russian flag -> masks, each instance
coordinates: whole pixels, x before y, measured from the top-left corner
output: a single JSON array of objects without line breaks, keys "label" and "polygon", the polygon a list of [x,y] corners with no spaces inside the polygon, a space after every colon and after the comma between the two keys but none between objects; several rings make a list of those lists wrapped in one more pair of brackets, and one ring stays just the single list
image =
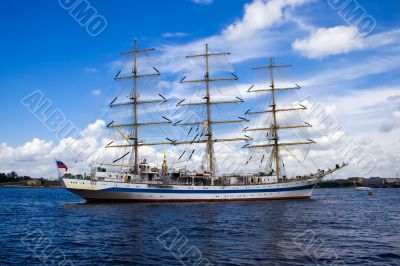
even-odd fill
[{"label": "russian flag", "polygon": [[61,161],[56,160],[58,161],[56,161],[57,164],[57,168],[62,169],[66,169],[64,170],[68,171],[68,168],[66,164]]}]

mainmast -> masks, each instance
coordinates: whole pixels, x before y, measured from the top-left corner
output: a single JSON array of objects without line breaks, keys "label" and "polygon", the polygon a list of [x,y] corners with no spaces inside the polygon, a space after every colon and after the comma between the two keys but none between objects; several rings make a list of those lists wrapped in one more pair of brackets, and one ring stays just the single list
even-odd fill
[{"label": "mainmast", "polygon": [[272,122],[270,127],[262,128],[247,128],[243,131],[267,131],[271,132],[272,138],[268,138],[268,140],[272,140],[274,142],[272,143],[256,145],[245,145],[244,148],[258,148],[273,147],[272,151],[275,162],[275,170],[278,180],[282,180],[279,162],[280,158],[280,146],[305,145],[315,143],[314,141],[310,140],[299,142],[279,142],[279,130],[284,129],[304,128],[311,127],[311,125],[307,123],[303,125],[279,125],[277,119],[277,112],[285,112],[299,110],[304,110],[307,108],[303,106],[290,108],[284,108],[278,109],[276,105],[276,92],[286,90],[300,89],[301,87],[296,84],[296,87],[280,88],[275,88],[274,73],[274,68],[285,68],[293,66],[291,65],[283,64],[279,65],[275,65],[271,56],[269,59],[269,65],[265,66],[261,66],[252,68],[253,70],[260,69],[268,69],[271,82],[269,89],[250,90],[247,92],[270,92],[272,104],[270,105],[271,109],[267,110],[252,112],[248,111],[246,114],[272,113]]},{"label": "mainmast", "polygon": [[215,171],[214,166],[214,160],[213,162],[214,152],[213,148],[212,135],[211,114],[210,94],[209,91],[210,82],[209,77],[209,58],[208,45],[206,42],[205,47],[205,76],[206,90],[206,94],[205,99],[206,97],[207,111],[207,138],[208,136],[207,148],[209,159],[210,174],[214,174]]},{"label": "mainmast", "polygon": [[[166,124],[171,123],[170,121],[154,122],[138,122],[138,106],[142,104],[155,103],[166,102],[167,100],[161,95],[161,99],[149,100],[143,101],[139,101],[137,81],[140,78],[152,77],[160,75],[159,71],[154,67],[153,68],[157,73],[145,74],[139,74],[138,72],[137,57],[139,53],[151,51],[155,51],[155,48],[150,48],[138,49],[137,41],[135,38],[133,50],[130,51],[122,52],[121,55],[127,55],[132,54],[133,58],[132,75],[123,76],[119,76],[120,71],[114,79],[116,80],[129,79],[133,79],[132,97],[130,97],[130,101],[115,103],[117,99],[116,97],[109,105],[111,108],[121,106],[126,106],[133,105],[133,124],[115,124],[113,120],[113,122],[109,123],[107,127],[111,128],[115,128],[128,144],[124,147],[132,147],[134,151],[134,164],[133,169],[135,174],[139,173],[138,167],[139,163],[139,152],[138,148],[142,145],[141,141],[139,140],[138,127],[140,126],[147,125]],[[132,127],[132,137],[127,137],[118,129],[122,127]],[[105,147],[120,147],[120,145],[111,145],[111,143]],[[133,143],[130,141],[133,140]]]},{"label": "mainmast", "polygon": [[138,123],[137,114],[137,51],[137,41],[135,38],[134,42],[133,57],[134,64],[133,65],[133,95],[134,123],[134,127],[133,125],[134,130],[133,134],[134,138],[134,173],[138,175],[138,128],[137,121]]},{"label": "mainmast", "polygon": [[276,114],[275,93],[274,75],[273,68],[273,60],[271,57],[269,61],[269,66],[271,83],[270,88],[271,86],[272,102],[272,111],[273,119],[272,130],[274,138],[274,156],[276,164],[276,170],[278,180],[280,178],[279,159],[279,155],[278,134],[277,125]]},{"label": "mainmast", "polygon": [[186,58],[194,58],[203,57],[205,61],[205,66],[204,79],[196,80],[185,80],[185,78],[181,79],[181,83],[205,83],[205,101],[201,102],[189,103],[180,103],[176,106],[201,105],[206,105],[206,117],[207,117],[206,121],[192,122],[182,123],[179,125],[187,125],[204,124],[206,127],[206,135],[207,139],[205,141],[207,146],[206,151],[208,156],[209,164],[209,171],[212,177],[215,173],[215,157],[213,143],[216,142],[231,141],[248,140],[248,138],[217,139],[213,139],[213,134],[212,125],[218,123],[234,123],[247,121],[243,118],[236,120],[212,120],[211,105],[215,104],[238,103],[244,101],[238,97],[237,100],[227,101],[212,101],[210,93],[210,82],[221,81],[237,80],[239,78],[232,73],[232,77],[218,78],[210,77],[209,68],[209,58],[212,56],[217,56],[230,55],[230,53],[223,52],[221,53],[210,53],[209,51],[208,44],[205,44],[205,53],[196,55],[187,56]]}]

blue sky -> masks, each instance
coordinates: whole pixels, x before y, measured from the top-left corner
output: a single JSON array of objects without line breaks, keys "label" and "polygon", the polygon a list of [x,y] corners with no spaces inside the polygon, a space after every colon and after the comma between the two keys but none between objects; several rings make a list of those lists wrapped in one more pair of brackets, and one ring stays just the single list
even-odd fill
[{"label": "blue sky", "polygon": [[[107,64],[118,59],[119,52],[129,48],[130,44],[135,37],[144,45],[157,46],[161,43],[175,42],[175,40],[167,40],[161,37],[164,32],[184,32],[189,34],[178,41],[188,41],[206,36],[218,31],[234,17],[242,12],[244,1],[235,1],[227,6],[227,2],[217,2],[212,5],[200,5],[187,1],[175,1],[171,3],[164,1],[121,1],[111,5],[105,1],[94,1],[90,3],[107,19],[109,25],[103,34],[95,38],[91,37],[56,1],[45,1],[39,5],[29,1],[13,1],[2,7],[0,22],[3,26],[1,32],[3,41],[1,45],[1,57],[3,64],[0,79],[0,85],[2,89],[2,96],[6,98],[1,108],[5,110],[13,110],[13,116],[2,117],[5,122],[0,139],[15,146],[31,139],[33,131],[39,136],[51,138],[52,134],[38,123],[18,103],[20,99],[34,89],[40,89],[70,116],[74,117],[74,122],[83,128],[95,118],[100,105],[104,103],[104,99],[93,97],[92,90],[109,86],[115,73],[109,74]],[[23,124],[31,130],[16,133],[15,121]],[[95,73],[86,73],[85,68],[95,68],[99,70]],[[205,18],[210,17],[219,18],[214,21]],[[83,116],[81,106],[85,106]],[[69,108],[72,104],[75,108]]]},{"label": "blue sky", "polygon": [[[299,98],[313,96],[342,127],[342,131],[348,132],[358,142],[357,146],[368,147],[368,155],[384,154],[385,160],[366,175],[396,175],[399,161],[398,157],[400,118],[400,79],[399,75],[400,7],[396,1],[360,1],[361,6],[376,22],[376,26],[372,32],[365,36],[360,35],[357,23],[348,23],[339,12],[329,6],[329,0],[299,0],[231,1],[226,0],[202,1],[179,0],[169,1],[88,1],[108,22],[104,32],[96,37],[91,36],[57,1],[44,0],[40,2],[18,1],[3,3],[0,12],[1,35],[0,56],[2,65],[0,73],[0,89],[2,101],[0,108],[2,123],[0,138],[2,153],[0,167],[2,171],[16,170],[29,175],[33,165],[43,164],[33,175],[53,175],[54,171],[48,165],[54,155],[60,156],[60,140],[39,121],[20,102],[21,98],[38,89],[79,128],[83,130],[98,119],[104,119],[103,109],[109,100],[120,52],[129,49],[135,36],[142,46],[157,47],[163,65],[157,66],[166,76],[170,85],[187,71],[180,63],[184,55],[200,51],[203,43],[208,42],[215,51],[232,51],[231,62],[240,79],[237,86],[240,90],[254,82],[248,68],[265,63],[268,56],[274,56],[278,62],[295,64],[295,68],[290,76],[290,81],[296,81],[305,88]],[[329,136],[313,133],[318,142],[316,158],[332,158],[317,163],[325,168],[340,159],[347,160],[346,156],[340,157],[334,143],[329,143]],[[363,174],[356,166],[344,174]],[[96,148],[102,143],[99,139]]]}]

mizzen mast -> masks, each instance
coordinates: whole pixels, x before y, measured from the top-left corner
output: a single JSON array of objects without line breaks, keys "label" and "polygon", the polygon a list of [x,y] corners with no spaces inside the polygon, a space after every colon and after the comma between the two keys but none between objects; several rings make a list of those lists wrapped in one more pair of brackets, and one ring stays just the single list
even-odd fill
[{"label": "mizzen mast", "polygon": [[[132,68],[132,74],[124,76],[119,76],[120,72],[116,75],[115,80],[133,79],[132,94],[130,98],[130,101],[126,101],[118,103],[114,103],[117,98],[116,98],[109,104],[110,108],[118,107],[123,106],[133,106],[133,123],[127,123],[117,124],[113,121],[106,126],[109,128],[115,128],[128,144],[124,145],[111,145],[111,143],[105,147],[107,148],[124,147],[132,147],[134,151],[134,165],[133,169],[135,174],[139,174],[139,146],[144,145],[139,139],[138,128],[140,126],[151,125],[164,124],[168,124],[172,122],[168,120],[167,121],[153,122],[139,122],[138,113],[138,106],[143,104],[154,103],[166,102],[167,100],[160,94],[161,99],[147,100],[143,101],[139,100],[137,81],[140,78],[152,77],[159,76],[160,72],[154,66],[153,68],[156,73],[149,73],[139,74],[138,71],[137,57],[139,53],[147,52],[156,50],[153,48],[148,48],[138,49],[137,41],[135,38],[133,50],[122,52],[121,55],[132,55],[132,59],[133,63]],[[122,127],[132,127],[132,137],[127,137],[118,129]],[[130,141],[133,140],[133,143]]]},{"label": "mizzen mast", "polygon": [[279,109],[276,105],[276,92],[279,91],[300,89],[301,87],[296,84],[296,87],[276,88],[274,78],[274,68],[285,68],[290,67],[293,65],[284,64],[278,65],[274,64],[272,56],[269,60],[269,65],[265,66],[260,66],[252,68],[253,70],[264,69],[268,69],[271,82],[268,89],[249,90],[248,92],[270,92],[272,104],[270,105],[271,109],[259,111],[251,112],[249,111],[245,114],[251,114],[272,113],[272,121],[271,126],[267,127],[259,128],[247,128],[243,131],[267,131],[272,133],[266,137],[271,136],[273,137],[267,139],[273,141],[273,143],[262,144],[254,145],[245,145],[244,148],[258,148],[273,147],[272,151],[275,162],[275,170],[278,180],[282,180],[279,162],[280,158],[280,146],[304,145],[308,145],[316,142],[312,140],[303,141],[295,142],[279,142],[279,130],[284,129],[304,128],[311,127],[311,125],[305,122],[304,125],[279,125],[277,118],[277,112],[287,112],[299,110],[305,110],[307,107],[300,105],[300,107],[287,108],[283,108]]}]

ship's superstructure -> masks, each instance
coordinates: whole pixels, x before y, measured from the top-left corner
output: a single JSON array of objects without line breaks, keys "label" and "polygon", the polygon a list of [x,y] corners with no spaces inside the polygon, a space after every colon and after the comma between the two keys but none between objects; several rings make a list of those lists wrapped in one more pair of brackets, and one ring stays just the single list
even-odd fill
[{"label": "ship's superstructure", "polygon": [[[301,125],[281,125],[277,118],[277,113],[304,110],[305,106],[282,108],[277,106],[276,93],[280,91],[296,89],[301,87],[285,88],[275,87],[274,76],[274,69],[286,67],[290,65],[275,65],[271,58],[269,64],[255,69],[268,69],[271,80],[270,88],[257,90],[250,88],[248,92],[255,93],[265,92],[271,94],[271,104],[269,110],[247,111],[244,115],[254,115],[267,113],[272,115],[271,123],[266,122],[263,127],[245,127],[243,132],[238,131],[238,137],[222,138],[214,138],[213,127],[223,124],[242,123],[250,122],[241,115],[237,118],[220,120],[213,117],[211,106],[234,104],[241,104],[245,101],[239,97],[229,100],[214,99],[209,86],[214,82],[236,81],[238,78],[233,72],[231,77],[214,77],[210,75],[210,58],[229,55],[229,53],[211,53],[206,43],[204,53],[186,57],[204,59],[204,77],[197,79],[190,79],[182,78],[179,83],[186,84],[201,84],[204,91],[204,97],[197,101],[187,102],[183,100],[176,104],[176,108],[195,106],[205,106],[205,120],[185,121],[175,121],[162,115],[163,121],[142,121],[139,110],[142,105],[167,103],[168,99],[159,93],[159,99],[143,100],[139,97],[138,79],[156,77],[160,75],[160,71],[153,66],[154,73],[140,73],[138,67],[137,58],[140,53],[155,51],[153,48],[139,49],[135,39],[133,50],[121,54],[132,56],[132,73],[127,75],[118,73],[114,80],[132,80],[131,95],[122,101],[116,98],[110,103],[109,108],[130,107],[131,122],[123,122],[113,121],[108,124],[108,128],[116,131],[121,138],[109,143],[105,148],[125,149],[124,153],[117,158],[111,163],[100,163],[94,167],[87,178],[78,178],[70,174],[59,177],[62,183],[67,189],[89,201],[128,201],[151,202],[210,201],[239,200],[291,199],[302,199],[309,198],[316,183],[325,176],[347,165],[347,164],[338,165],[333,169],[323,170],[300,177],[296,176],[289,178],[282,172],[283,164],[280,149],[282,147],[300,145],[308,145],[316,142],[311,140],[301,141],[281,142],[279,136],[279,130],[311,127],[308,123]],[[271,147],[270,162],[274,162],[274,166],[270,165],[270,171],[243,173],[218,174],[216,170],[216,156],[213,144],[224,142],[243,142],[243,149],[261,149]],[[166,145],[171,146],[185,145],[191,147],[195,145],[205,145],[204,151],[206,163],[200,166],[198,170],[189,170],[185,168],[176,169],[169,166],[166,150]],[[179,127],[194,127],[201,128],[192,140],[180,140],[167,137],[162,141],[147,142],[139,133],[139,127],[153,126],[160,125]],[[159,146],[164,145],[164,156],[160,167],[152,166],[140,153],[140,148],[146,146]],[[245,132],[263,131],[267,133],[266,143],[258,143],[252,136],[239,136]],[[132,158],[125,164],[119,162],[127,158]],[[191,159],[195,149],[189,151]],[[263,155],[261,163],[265,160]]]}]

